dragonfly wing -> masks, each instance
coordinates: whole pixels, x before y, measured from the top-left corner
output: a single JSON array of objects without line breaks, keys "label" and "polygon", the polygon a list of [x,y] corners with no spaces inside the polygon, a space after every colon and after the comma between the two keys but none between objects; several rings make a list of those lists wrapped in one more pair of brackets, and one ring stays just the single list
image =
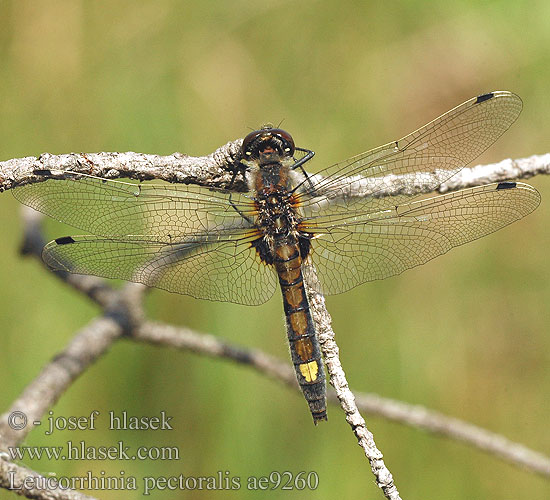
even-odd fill
[{"label": "dragonfly wing", "polygon": [[69,172],[72,177],[65,180],[50,180],[18,187],[12,191],[18,200],[60,221],[89,232],[95,235],[59,238],[49,243],[43,251],[43,258],[50,267],[76,273],[128,280],[199,298],[248,304],[261,304],[271,297],[277,285],[273,268],[263,265],[251,243],[261,235],[253,228],[256,206],[243,194],[209,190],[198,186],[171,184],[141,184],[105,179]]},{"label": "dragonfly wing", "polygon": [[390,277],[413,267],[423,264],[455,247],[489,234],[531,213],[540,204],[540,196],[537,190],[528,185],[520,183],[501,183],[477,187],[421,200],[373,213],[356,212],[352,209],[346,218],[338,212],[331,217],[326,214],[303,224],[303,231],[315,233],[310,254],[320,280],[323,293],[331,294],[342,293],[364,282]]},{"label": "dragonfly wing", "polygon": [[[317,213],[327,201],[345,212],[358,192],[364,198],[363,210],[374,211],[405,202],[421,187],[426,192],[430,192],[482,153],[502,135],[518,117],[522,108],[522,101],[517,95],[503,90],[473,98],[456,107],[403,138],[358,155],[324,170],[306,180],[302,180],[297,189],[301,196],[305,217]],[[389,194],[394,196],[380,196]]]},{"label": "dragonfly wing", "polygon": [[232,227],[236,229],[250,228],[255,208],[252,202],[242,194],[232,193],[232,205],[228,200],[229,193],[210,190],[197,186],[177,184],[140,184],[99,178],[75,173],[73,178],[62,180],[50,180],[22,186],[12,190],[15,197],[21,202],[62,222],[98,236],[141,235],[146,234],[160,243],[168,243],[194,233],[215,232],[222,228]]},{"label": "dragonfly wing", "polygon": [[120,237],[115,239],[93,236],[79,236],[59,238],[47,244],[43,251],[43,260],[53,269],[79,274],[86,274],[132,281],[173,292],[189,295],[197,298],[254,305],[267,301],[274,293],[277,283],[274,270],[260,262],[251,243],[258,235],[242,233],[239,239],[233,231],[229,237],[207,235],[188,238],[177,243],[165,244],[147,236]]}]

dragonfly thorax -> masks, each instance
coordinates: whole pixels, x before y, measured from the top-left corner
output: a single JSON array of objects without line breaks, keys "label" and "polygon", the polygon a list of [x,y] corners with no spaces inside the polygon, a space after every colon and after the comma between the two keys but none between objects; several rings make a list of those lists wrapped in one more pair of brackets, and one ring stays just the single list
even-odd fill
[{"label": "dragonfly thorax", "polygon": [[278,187],[280,189],[266,188],[258,192],[256,200],[258,214],[256,223],[260,230],[267,236],[273,237],[276,235],[288,235],[297,231],[298,221],[296,212],[290,201],[290,197],[286,189]]}]

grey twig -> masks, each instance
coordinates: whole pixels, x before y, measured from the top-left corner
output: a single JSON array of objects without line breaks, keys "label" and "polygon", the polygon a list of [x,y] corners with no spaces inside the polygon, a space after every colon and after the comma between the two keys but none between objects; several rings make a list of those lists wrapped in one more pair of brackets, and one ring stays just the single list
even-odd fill
[{"label": "grey twig", "polygon": [[[231,179],[240,159],[240,148],[243,139],[228,142],[210,155],[199,157],[193,157],[177,153],[167,156],[154,155],[131,152],[74,153],[59,155],[44,153],[38,157],[25,157],[0,162],[0,192],[21,185],[53,178],[64,179],[63,171],[72,171],[109,179],[126,178],[141,180],[157,179],[175,183],[195,184],[213,188],[228,188],[230,184],[235,191],[244,191],[247,185],[239,175],[231,185]],[[530,178],[536,174],[550,174],[550,154],[543,154],[515,160],[508,159],[497,163],[464,168],[450,179],[439,186],[438,192],[446,192],[505,180]],[[401,176],[394,176],[383,184],[377,183],[377,196],[386,196],[402,193],[406,184],[409,194],[421,194],[433,192],[433,185],[423,185],[421,181],[411,183],[412,174]],[[355,182],[353,186],[356,191],[350,194],[357,196],[366,196],[370,194],[368,181],[363,184]],[[49,175],[38,175],[34,172],[50,171]],[[410,191],[410,186],[414,186],[414,191]]]},{"label": "grey twig", "polygon": [[[25,411],[30,421],[38,420],[63,393],[69,385],[117,339],[124,334],[137,340],[183,348],[248,364],[260,371],[293,387],[297,387],[292,369],[260,352],[238,348],[212,337],[145,321],[141,310],[142,286],[129,284],[124,290],[114,290],[101,279],[58,273],[59,277],[101,305],[106,313],[82,330],[62,353],[56,357],[26,389],[6,414],[0,416],[0,486],[4,486],[10,470],[17,470],[23,478],[27,470],[6,460],[5,450],[21,442],[32,427],[20,432],[13,431],[6,423],[8,414],[17,408]],[[388,499],[396,500],[400,498],[391,476],[357,408],[411,425],[467,442],[509,461],[544,475],[550,476],[550,459],[499,436],[454,419],[423,409],[366,395],[360,396],[357,407],[338,358],[338,350],[322,295],[308,288],[308,294],[330,377],[338,399],[355,434],[369,461],[377,482]],[[54,155],[46,154],[0,162],[0,191],[49,178],[65,178],[64,171],[80,172],[110,179],[126,177],[140,180],[159,179],[170,182],[189,183],[215,188],[227,188],[239,163],[241,139],[224,145],[212,154],[204,157],[190,157],[176,153],[169,156],[147,155],[136,153],[111,153]],[[504,180],[530,177],[539,173],[550,173],[550,154],[517,160],[507,160],[497,164],[466,168],[438,188],[442,192]],[[43,242],[36,217],[26,212],[26,237],[23,252],[39,255]],[[30,490],[19,492],[30,498],[89,498],[74,492],[64,493],[77,496],[59,496],[53,491],[38,493]],[[377,196],[400,193],[407,180],[397,176],[390,182],[383,182],[387,192],[376,192]],[[359,182],[353,196],[372,194],[368,192],[368,183]],[[238,176],[231,188],[244,191],[245,183]],[[415,185],[415,194],[427,192],[427,186]]]},{"label": "grey twig", "polygon": [[131,332],[131,338],[138,341],[180,349],[188,350],[203,355],[230,360],[253,367],[259,372],[264,374],[273,379],[277,380],[294,389],[299,389],[294,371],[289,363],[281,361],[259,350],[246,348],[229,343],[213,335],[201,333],[188,329],[151,321],[145,321]]},{"label": "grey twig", "polygon": [[372,394],[356,393],[356,404],[365,412],[372,415],[377,415],[396,422],[436,434],[468,444],[510,463],[541,475],[550,478],[550,457],[530,449],[522,444],[510,440],[501,435],[479,427],[459,419],[447,416],[419,405],[413,405]]},{"label": "grey twig", "polygon": [[[194,184],[215,188],[226,188],[231,181],[232,174],[240,159],[240,147],[243,139],[237,139],[219,148],[212,154],[200,157],[193,157],[177,153],[167,156],[128,152],[74,153],[59,155],[44,153],[38,157],[25,157],[0,162],[0,192],[21,185],[53,178],[64,178],[62,171],[71,171],[109,179],[126,178],[145,180],[157,179],[175,183]],[[246,188],[242,179],[236,179],[232,186],[237,190]],[[44,173],[50,171],[48,175],[36,175],[36,171]]]},{"label": "grey twig", "polygon": [[[10,446],[17,446],[35,426],[34,422],[39,421],[49,408],[53,406],[65,391],[85,369],[102,355],[122,333],[122,327],[111,318],[101,317],[94,320],[87,326],[77,333],[65,350],[58,354],[24,390],[20,397],[16,399],[7,412],[0,416],[0,452],[6,452]],[[23,430],[15,430],[8,425],[8,417],[15,411],[22,411],[26,415],[28,423]]]},{"label": "grey twig", "polygon": [[[119,292],[108,285],[104,279],[88,275],[77,275],[68,273],[64,271],[58,271],[54,274],[62,280],[80,292],[85,294],[93,301],[102,307],[106,307],[116,302],[120,296]],[[31,255],[38,258],[42,263],[41,256],[43,247],[47,243],[42,233],[41,223],[44,217],[43,214],[25,206],[21,206],[21,212],[24,234],[20,252],[24,255]],[[141,285],[134,284],[137,288]]]},{"label": "grey twig", "polygon": [[311,282],[306,283],[308,297],[321,348],[329,376],[330,383],[334,388],[336,395],[341,407],[344,411],[346,420],[352,429],[356,437],[368,460],[377,485],[383,492],[386,498],[390,500],[400,500],[401,498],[393,480],[393,477],[383,460],[383,455],[377,447],[373,435],[368,429],[365,421],[359,412],[354,395],[349,386],[339,358],[339,349],[335,340],[335,335],[331,325],[331,317],[326,308],[324,296],[315,290],[320,288],[316,272],[312,263],[308,261],[305,265],[308,267],[306,274]]},{"label": "grey twig", "polygon": [[497,163],[473,166],[464,168],[448,180],[440,185],[438,191],[442,193],[492,183],[500,182],[508,180],[527,179],[540,174],[550,174],[550,153],[542,155],[534,155],[526,158],[514,159],[506,159]]},{"label": "grey twig", "polygon": [[[55,478],[43,476],[31,470],[13,463],[10,450],[18,446],[41,419],[48,409],[52,407],[65,391],[86,368],[103,354],[120,335],[123,330],[112,318],[100,317],[92,322],[75,336],[66,349],[57,355],[26,388],[6,413],[0,416],[0,487],[6,488],[26,497],[36,499],[82,500],[94,498],[73,490],[51,485]],[[27,426],[17,431],[8,424],[9,418],[14,412],[21,412],[27,417]]]},{"label": "grey twig", "polygon": [[48,500],[98,500],[94,498],[74,490],[54,486],[56,477],[46,477],[35,472],[35,471],[6,460],[4,456],[0,454],[0,487],[31,499]]},{"label": "grey twig", "polygon": [[[345,394],[352,399],[354,393],[356,406],[366,414],[379,417],[450,438],[487,452],[515,465],[521,466],[528,470],[550,478],[550,457],[530,449],[505,437],[469,423],[426,408],[420,405],[414,405],[373,394],[355,392]],[[131,338],[142,342],[190,351],[215,358],[225,359],[244,364],[295,390],[299,389],[292,366],[286,361],[278,359],[259,350],[249,349],[229,343],[213,335],[199,333],[189,329],[146,320],[132,332]],[[329,391],[328,398],[330,403],[340,403],[335,391]]]}]

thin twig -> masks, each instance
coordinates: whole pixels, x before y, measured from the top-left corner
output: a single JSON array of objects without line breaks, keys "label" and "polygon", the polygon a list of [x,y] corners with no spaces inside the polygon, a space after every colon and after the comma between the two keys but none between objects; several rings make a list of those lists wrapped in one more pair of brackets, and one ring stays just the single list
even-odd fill
[{"label": "thin twig", "polygon": [[[41,373],[28,385],[6,413],[0,416],[0,452],[7,451],[9,446],[15,446],[23,441],[27,435],[74,381],[77,377],[103,354],[122,333],[122,327],[110,317],[100,317],[92,321],[73,338],[67,347],[42,369]],[[22,429],[16,430],[9,426],[9,417],[15,412],[24,412],[28,424]]]},{"label": "thin twig", "polygon": [[0,458],[0,487],[30,499],[47,500],[98,500],[93,497],[84,494],[74,490],[54,485],[57,478],[53,477],[46,477],[28,468],[19,465],[7,460],[5,456],[1,453]]},{"label": "thin twig", "polygon": [[[195,184],[213,188],[231,188],[237,191],[246,190],[246,183],[239,177],[231,184],[232,175],[240,158],[241,138],[227,143],[210,155],[199,157],[190,157],[177,152],[169,156],[149,155],[135,152],[75,153],[60,155],[43,154],[38,157],[25,157],[0,162],[0,192],[17,186],[53,178],[62,179],[67,177],[62,172],[67,170],[109,179],[126,178],[141,180],[157,179],[176,183]],[[550,174],[550,153],[513,160],[509,159],[497,163],[467,167],[439,186],[438,192],[452,191],[499,181],[529,178],[537,174]],[[381,197],[404,193],[412,195],[433,192],[433,185],[412,180],[413,174],[400,175],[376,184],[376,195]],[[357,182],[352,185],[357,190],[351,194],[358,196],[366,196],[373,193],[369,191],[369,182],[362,184]],[[42,174],[47,171],[51,172],[46,176]]]},{"label": "thin twig", "polygon": [[[420,405],[414,405],[373,394],[353,391],[356,403],[360,410],[368,414],[444,436],[470,445],[515,465],[522,466],[528,470],[550,478],[550,457],[530,449],[505,437],[469,423],[426,408]],[[131,338],[138,341],[161,346],[187,350],[203,355],[232,361],[246,365],[267,376],[284,384],[294,390],[300,390],[291,364],[256,349],[250,349],[230,343],[214,335],[196,332],[188,328],[174,326],[152,321],[146,321],[132,331]],[[329,402],[338,404],[339,400],[335,392],[329,390],[328,397]]]},{"label": "thin twig", "polygon": [[134,329],[128,337],[141,342],[187,350],[203,355],[230,360],[250,366],[272,379],[277,380],[294,389],[299,388],[294,371],[289,363],[277,359],[257,349],[250,349],[227,342],[214,335],[199,333],[187,328],[179,327],[151,321],[145,321]]},{"label": "thin twig", "polygon": [[312,263],[308,261],[305,265],[308,267],[306,274],[310,280],[306,285],[307,295],[321,348],[329,376],[330,382],[334,389],[341,407],[344,411],[346,420],[352,429],[356,437],[368,460],[377,485],[389,500],[400,500],[401,498],[393,480],[393,477],[383,460],[383,455],[377,447],[372,433],[368,430],[365,420],[361,415],[355,401],[355,397],[349,386],[339,358],[339,350],[331,324],[331,317],[326,308],[324,296],[315,290],[319,289],[319,285],[316,272]]},{"label": "thin twig", "polygon": [[[104,279],[88,275],[81,275],[71,274],[65,271],[56,271],[54,275],[80,292],[85,294],[94,302],[103,307],[107,307],[115,302],[119,299],[119,292],[108,285]],[[26,206],[21,206],[21,213],[24,233],[22,244],[20,250],[23,255],[31,255],[37,258],[44,264],[41,258],[42,250],[47,242],[44,238],[41,225],[44,215]]]},{"label": "thin twig", "polygon": [[506,159],[497,163],[481,165],[464,168],[445,182],[440,185],[438,192],[442,193],[492,183],[500,182],[510,180],[527,179],[539,174],[550,175],[550,153],[542,155],[534,155],[530,157],[517,159]]},{"label": "thin twig", "polygon": [[424,430],[431,433],[438,434],[457,441],[466,443],[489,454],[515,465],[545,477],[550,478],[550,457],[535,451],[519,443],[510,440],[500,434],[495,433],[459,419],[447,416],[419,405],[413,405],[403,402],[381,397],[375,394],[356,393],[356,402],[359,407],[368,414],[380,416],[399,423]]},{"label": "thin twig", "polygon": [[[46,178],[64,178],[62,171],[72,171],[109,179],[124,178],[143,180],[158,179],[175,183],[196,184],[214,188],[225,188],[231,183],[232,173],[240,159],[240,148],[242,139],[230,142],[219,148],[212,154],[201,157],[193,157],[177,153],[167,156],[128,152],[75,153],[59,155],[44,153],[38,157],[25,157],[0,162],[0,192],[29,183],[42,181]],[[245,189],[245,184],[237,179],[233,184],[234,190]],[[37,176],[36,171],[43,173]]]}]

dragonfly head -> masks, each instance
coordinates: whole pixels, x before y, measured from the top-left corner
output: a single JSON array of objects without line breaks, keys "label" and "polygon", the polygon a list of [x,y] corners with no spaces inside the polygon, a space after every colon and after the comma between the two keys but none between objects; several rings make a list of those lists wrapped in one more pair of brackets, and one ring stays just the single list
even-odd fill
[{"label": "dragonfly head", "polygon": [[259,160],[260,165],[276,162],[293,156],[295,149],[293,138],[288,132],[278,128],[273,128],[267,126],[259,130],[254,131],[247,135],[243,141],[242,148],[242,155],[244,160]]}]

